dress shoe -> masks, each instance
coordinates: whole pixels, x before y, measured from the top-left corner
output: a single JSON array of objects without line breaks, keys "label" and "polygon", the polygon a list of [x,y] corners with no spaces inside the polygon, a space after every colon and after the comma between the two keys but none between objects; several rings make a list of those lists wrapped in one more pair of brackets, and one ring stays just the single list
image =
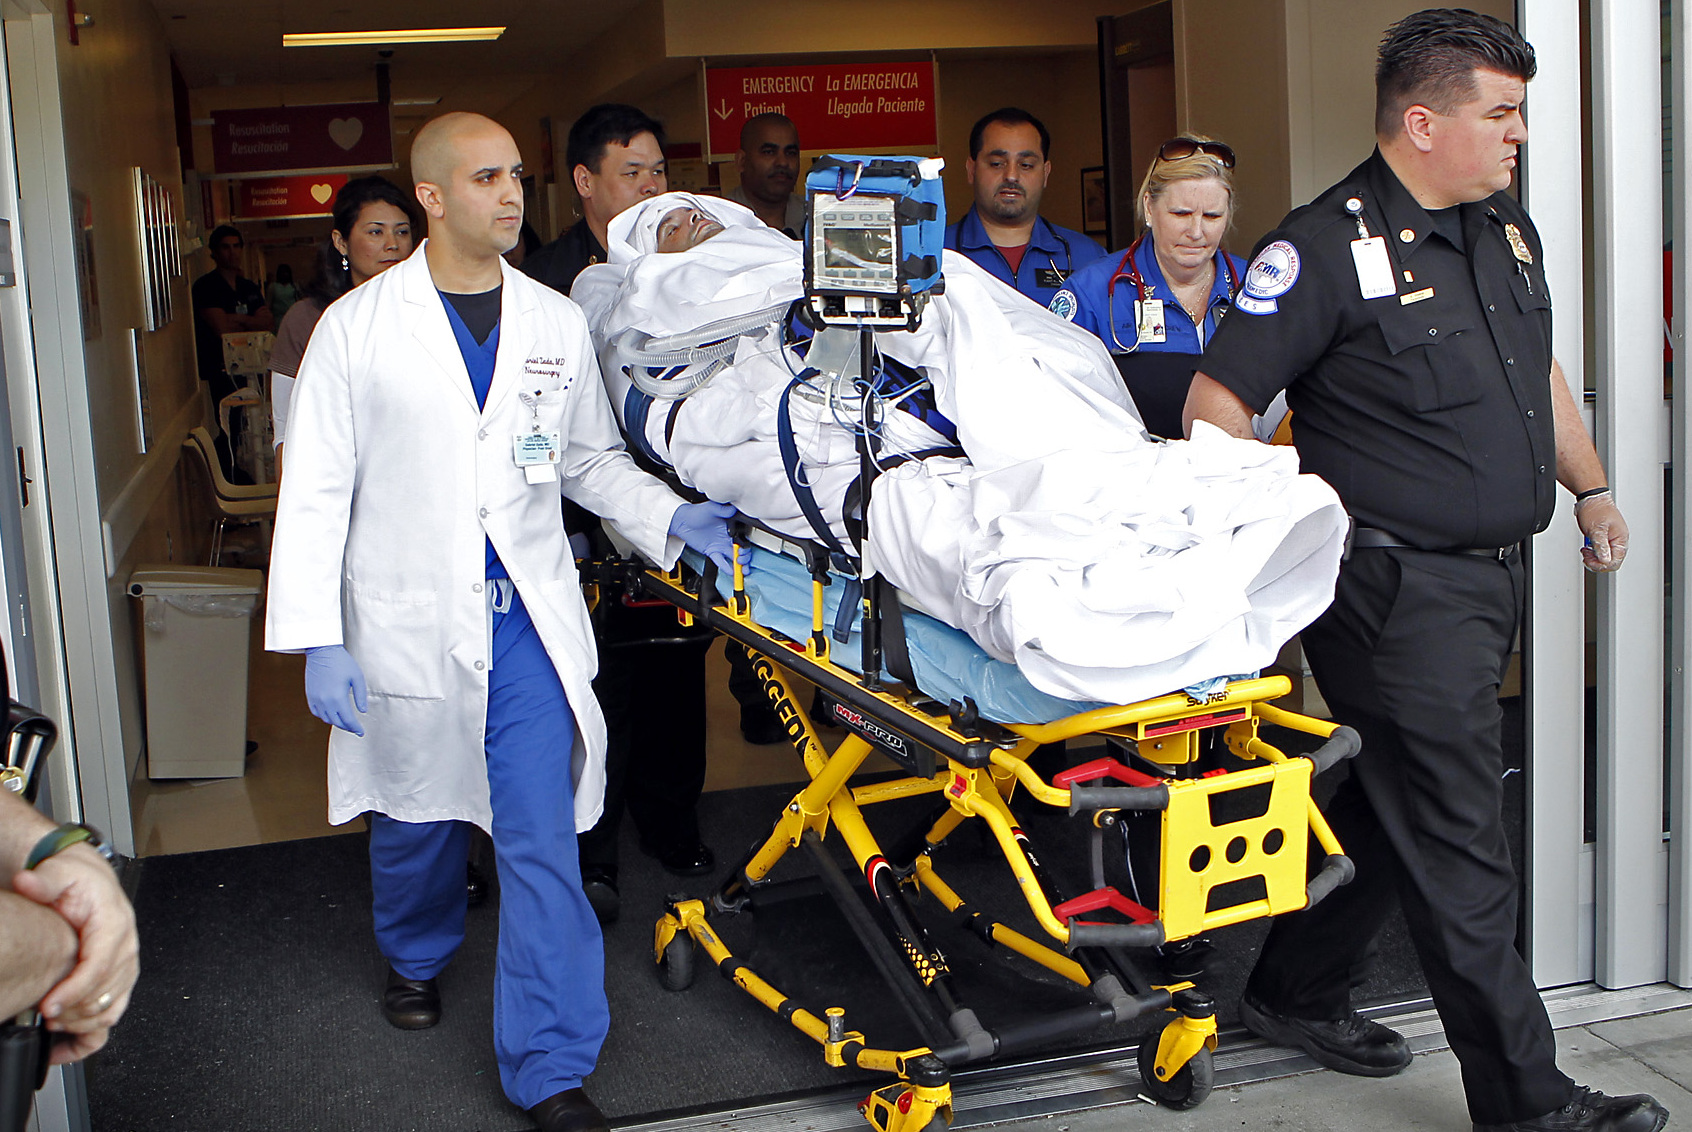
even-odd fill
[{"label": "dress shoe", "polygon": [[1321,1020],[1294,1018],[1275,1012],[1248,993],[1240,1003],[1241,1021],[1250,1032],[1274,1044],[1301,1049],[1319,1064],[1344,1073],[1373,1077],[1393,1076],[1409,1065],[1413,1055],[1406,1040],[1395,1031],[1362,1017],[1354,1011],[1339,1019]]},{"label": "dress shoe", "polygon": [[696,839],[691,842],[659,848],[643,841],[640,846],[643,853],[658,860],[665,870],[673,875],[682,876],[698,875],[710,872],[715,866],[714,852],[702,842]]},{"label": "dress shoe", "polygon": [[1489,1125],[1474,1124],[1474,1132],[1659,1132],[1667,1123],[1669,1112],[1651,1096],[1643,1094],[1611,1097],[1597,1090],[1576,1086],[1571,1100],[1559,1109],[1528,1120]]},{"label": "dress shoe", "polygon": [[600,924],[609,925],[618,919],[620,912],[620,897],[615,872],[602,867],[588,866],[582,870],[583,890]]},{"label": "dress shoe", "polygon": [[538,1132],[609,1132],[609,1127],[604,1116],[581,1087],[555,1094],[529,1109],[529,1115],[536,1123]]},{"label": "dress shoe", "polygon": [[486,876],[475,862],[467,862],[466,868],[467,882],[467,906],[472,908],[481,906],[486,902],[489,892],[489,886]]},{"label": "dress shoe", "polygon": [[405,1030],[418,1030],[434,1026],[440,1020],[440,998],[436,979],[416,980],[404,979],[390,966],[382,999],[383,1016],[394,1027]]}]

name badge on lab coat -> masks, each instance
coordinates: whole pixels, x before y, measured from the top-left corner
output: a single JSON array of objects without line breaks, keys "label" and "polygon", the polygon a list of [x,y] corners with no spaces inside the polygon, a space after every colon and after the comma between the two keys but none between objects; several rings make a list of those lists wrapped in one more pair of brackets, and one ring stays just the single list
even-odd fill
[{"label": "name badge on lab coat", "polygon": [[1166,326],[1163,299],[1147,299],[1142,301],[1136,301],[1137,323],[1137,339],[1139,343],[1154,343],[1161,344],[1166,342]]},{"label": "name badge on lab coat", "polygon": [[530,484],[539,484],[557,480],[556,466],[561,460],[561,433],[557,431],[520,433],[515,435],[513,440],[514,464],[524,470],[526,481]]}]

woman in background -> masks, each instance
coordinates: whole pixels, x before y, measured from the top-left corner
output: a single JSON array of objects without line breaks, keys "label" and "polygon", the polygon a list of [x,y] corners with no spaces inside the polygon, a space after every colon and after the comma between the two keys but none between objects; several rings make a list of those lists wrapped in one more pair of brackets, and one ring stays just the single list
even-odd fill
[{"label": "woman in background", "polygon": [[286,312],[299,298],[299,292],[294,280],[292,267],[284,262],[276,268],[273,280],[268,288],[266,304],[279,324]]},{"label": "woman in background", "polygon": [[270,361],[270,389],[274,433],[279,473],[292,386],[316,323],[328,305],[355,287],[409,257],[414,246],[413,223],[406,196],[390,182],[376,175],[350,181],[338,192],[332,214],[333,230],[319,247],[317,277],[280,323]]}]

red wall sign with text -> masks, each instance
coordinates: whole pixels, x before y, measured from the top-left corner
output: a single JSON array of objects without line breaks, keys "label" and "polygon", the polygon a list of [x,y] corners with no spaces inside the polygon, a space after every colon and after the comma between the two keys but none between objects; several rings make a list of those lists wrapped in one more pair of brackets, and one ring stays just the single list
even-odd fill
[{"label": "red wall sign with text", "polygon": [[707,69],[706,80],[710,151],[717,156],[737,152],[741,128],[750,117],[769,112],[783,113],[795,122],[803,149],[841,151],[870,147],[934,148],[937,143],[935,84],[932,62],[844,64]]},{"label": "red wall sign with text", "polygon": [[394,165],[391,124],[387,103],[365,102],[254,109],[220,110],[213,112],[213,156],[216,176],[240,176],[288,172],[390,168]]},{"label": "red wall sign with text", "polygon": [[331,215],[336,194],[349,179],[347,174],[323,174],[277,177],[252,177],[235,183],[234,215],[241,219],[290,219]]}]

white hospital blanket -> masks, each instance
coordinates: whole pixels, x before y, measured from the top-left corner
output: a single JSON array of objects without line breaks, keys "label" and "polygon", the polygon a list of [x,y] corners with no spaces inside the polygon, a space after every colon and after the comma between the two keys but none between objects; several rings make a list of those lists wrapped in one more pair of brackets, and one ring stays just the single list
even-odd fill
[{"label": "white hospital blanket", "polygon": [[[1336,495],[1319,478],[1299,474],[1294,451],[1236,439],[1201,423],[1191,441],[1155,442],[1146,434],[1102,343],[993,280],[963,256],[945,256],[946,295],[931,303],[918,332],[879,334],[879,349],[927,375],[968,456],[906,463],[877,478],[872,493],[865,563],[943,620],[967,631],[992,657],[1016,663],[1035,688],[1066,699],[1127,703],[1225,673],[1260,669],[1331,601],[1347,521]],[[626,236],[643,208],[667,210],[695,199],[672,193],[623,214],[611,224],[611,263],[584,271],[573,292],[593,327],[611,400],[626,428],[629,382],[604,347],[629,326],[654,334],[675,333],[798,298],[802,288],[799,247],[728,201],[699,202],[727,226],[724,233],[685,253],[636,255]],[[742,336],[732,364],[680,405],[654,404],[640,433],[645,444],[693,487],[799,539],[813,537],[788,484],[775,438],[776,404],[804,360],[782,345],[779,326]],[[825,406],[793,398],[795,435],[816,499],[840,539],[843,494],[858,472],[857,447],[849,427]],[[940,445],[943,439],[907,413],[889,417],[888,448],[912,452]]]}]

